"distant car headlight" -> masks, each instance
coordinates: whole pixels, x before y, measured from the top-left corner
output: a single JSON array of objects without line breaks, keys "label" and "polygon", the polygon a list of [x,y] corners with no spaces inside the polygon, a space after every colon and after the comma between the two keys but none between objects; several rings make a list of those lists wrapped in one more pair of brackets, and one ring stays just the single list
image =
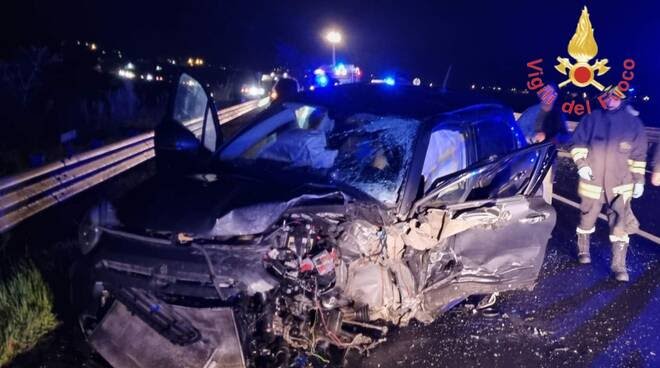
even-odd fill
[{"label": "distant car headlight", "polygon": [[243,93],[250,97],[260,97],[264,95],[266,90],[262,87],[255,86],[251,86],[243,89]]},{"label": "distant car headlight", "polygon": [[102,234],[102,228],[119,224],[114,206],[108,201],[101,201],[89,210],[79,225],[78,236],[78,242],[80,250],[84,255],[88,254],[97,246]]}]

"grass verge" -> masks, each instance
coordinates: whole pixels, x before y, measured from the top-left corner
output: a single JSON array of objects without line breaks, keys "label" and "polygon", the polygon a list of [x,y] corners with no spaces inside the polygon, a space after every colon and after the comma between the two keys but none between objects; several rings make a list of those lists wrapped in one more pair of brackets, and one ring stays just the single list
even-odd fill
[{"label": "grass verge", "polygon": [[51,291],[38,270],[32,262],[21,262],[18,266],[13,267],[9,275],[5,274],[4,279],[0,280],[0,367],[9,363],[15,356],[32,348],[46,334],[52,331],[59,323],[53,311],[53,297]]}]

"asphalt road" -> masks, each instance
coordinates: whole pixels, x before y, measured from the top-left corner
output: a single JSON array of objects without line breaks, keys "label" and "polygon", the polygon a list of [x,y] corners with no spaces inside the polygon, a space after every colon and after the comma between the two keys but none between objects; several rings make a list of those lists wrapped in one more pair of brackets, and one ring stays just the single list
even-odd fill
[{"label": "asphalt road", "polygon": [[[532,292],[517,291],[501,295],[494,312],[487,316],[473,309],[477,299],[467,301],[429,325],[418,324],[393,331],[386,342],[375,349],[370,356],[361,360],[361,367],[644,367],[660,367],[660,246],[638,236],[632,236],[628,259],[631,279],[629,283],[620,283],[613,280],[609,270],[611,257],[606,223],[600,220],[591,247],[593,264],[580,266],[576,260],[575,228],[579,215],[577,209],[555,201],[554,205],[558,213],[558,223],[552,235],[538,284]],[[642,199],[632,202],[644,229],[658,234],[657,217],[660,204],[660,189],[649,187]],[[575,200],[576,176],[566,167],[560,167],[554,190],[561,195]]]}]

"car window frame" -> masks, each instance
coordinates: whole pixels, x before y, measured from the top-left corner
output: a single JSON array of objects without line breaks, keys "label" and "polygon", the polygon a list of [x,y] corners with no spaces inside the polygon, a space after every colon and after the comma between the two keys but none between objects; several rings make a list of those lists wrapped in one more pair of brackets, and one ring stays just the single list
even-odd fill
[{"label": "car window frame", "polygon": [[[408,173],[404,178],[398,199],[399,204],[397,210],[398,218],[405,218],[410,215],[410,211],[413,207],[414,203],[427,194],[422,186],[423,182],[422,178],[424,161],[427,153],[431,135],[434,130],[439,129],[445,125],[450,125],[458,127],[464,131],[466,139],[466,150],[467,164],[465,169],[458,171],[460,172],[468,169],[476,163],[476,144],[474,138],[475,133],[472,126],[471,122],[454,119],[451,112],[436,115],[423,119],[414,148],[414,155]],[[457,173],[452,173],[441,178],[437,178],[436,180],[451,176]]]},{"label": "car window frame", "polygon": [[234,134],[229,138],[223,141],[222,145],[220,145],[214,154],[214,158],[219,161],[223,161],[220,158],[223,152],[227,147],[232,145],[239,137],[247,132],[265,120],[270,118],[282,112],[287,109],[282,103],[278,103],[276,104],[271,104],[271,106],[260,112],[252,118],[250,122],[240,129]]},{"label": "car window frame", "polygon": [[[444,124],[449,125],[453,124],[464,129],[466,136],[466,152],[468,161],[465,169],[434,180],[434,182],[443,181],[451,177],[488,163],[489,161],[479,159],[479,151],[476,124],[487,119],[497,118],[504,122],[515,147],[504,156],[499,156],[496,160],[527,147],[527,145],[520,142],[516,137],[520,132],[516,125],[513,115],[509,116],[510,109],[504,105],[483,105],[482,109],[489,109],[494,106],[498,109],[494,111],[487,110],[486,115],[479,113],[477,117],[457,115],[464,111],[473,109],[478,106],[470,106],[454,111],[436,115],[425,120],[424,130],[419,137],[421,145],[414,159],[418,168],[411,170],[409,175],[417,177],[416,182],[412,178],[408,179],[408,183],[414,183],[415,187],[402,188],[402,201],[398,210],[398,218],[405,218],[413,215],[417,203],[432,192],[435,185],[432,185],[427,193],[421,187],[423,165],[432,131]],[[471,187],[475,178],[470,178],[467,187]],[[462,195],[464,201],[469,193],[465,191]]]},{"label": "car window frame", "polygon": [[[535,168],[530,177],[530,181],[521,192],[512,196],[490,199],[472,200],[467,203],[463,197],[461,201],[445,205],[448,206],[468,206],[472,203],[487,203],[508,198],[523,197],[530,196],[537,192],[542,180],[541,171],[551,166],[556,156],[557,151],[552,143],[547,142],[521,147],[498,158],[492,161],[482,160],[471,166],[465,169],[445,177],[436,185],[427,193],[414,203],[411,210],[412,215],[421,208],[425,208],[426,203],[433,202],[432,198],[437,196],[439,191],[446,187],[443,183],[449,184],[463,180],[462,177],[468,176],[466,188],[472,187],[474,181],[480,178],[473,173],[487,169],[489,166],[496,165],[501,161],[512,158],[516,156],[537,150],[541,150],[546,155],[535,163]],[[462,194],[464,198],[467,194],[467,190]]]},{"label": "car window frame", "polygon": [[[478,132],[478,125],[496,121],[503,125],[503,130],[507,132],[507,137],[513,145],[510,150],[506,151],[505,155],[522,147],[513,132],[512,123],[507,117],[498,114],[492,116],[473,121],[471,126],[474,136],[473,140],[475,148],[475,163],[482,161],[492,161],[494,157],[490,156],[480,159],[482,148],[480,144]],[[495,159],[503,156],[500,154]]]},{"label": "car window frame", "polygon": [[[225,142],[225,138],[219,120],[218,111],[214,100],[210,91],[201,81],[202,79],[195,72],[187,71],[182,71],[177,74],[176,83],[171,87],[170,94],[168,98],[165,117],[174,122],[178,123],[195,136],[199,143],[199,150],[213,153],[219,150]],[[204,92],[207,98],[205,110],[202,119],[202,127],[201,132],[197,135],[175,118],[177,100],[179,87],[181,80],[185,75],[196,82]],[[211,118],[215,131],[216,138],[215,151],[207,148],[204,143],[204,137],[209,111],[211,114]]]}]

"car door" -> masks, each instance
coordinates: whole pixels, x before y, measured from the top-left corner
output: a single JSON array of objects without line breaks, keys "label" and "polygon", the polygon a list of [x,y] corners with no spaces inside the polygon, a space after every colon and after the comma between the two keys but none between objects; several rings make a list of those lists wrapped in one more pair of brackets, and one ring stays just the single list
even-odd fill
[{"label": "car door", "polygon": [[222,136],[217,112],[212,97],[199,81],[186,73],[182,73],[171,95],[166,116],[155,130],[155,145],[156,157],[159,169],[179,170],[184,171],[198,169],[207,164],[211,156],[222,143]]},{"label": "car door", "polygon": [[442,309],[453,301],[474,294],[482,294],[513,289],[529,288],[535,284],[545,255],[546,246],[556,219],[555,210],[536,194],[537,190],[555,155],[555,148],[550,144],[540,144],[520,149],[505,155],[487,160],[451,175],[438,179],[424,197],[413,205],[414,216],[442,219],[440,224],[434,224],[441,229],[438,236],[439,245],[429,251],[424,279],[420,281],[426,286],[425,303],[429,309]]}]

